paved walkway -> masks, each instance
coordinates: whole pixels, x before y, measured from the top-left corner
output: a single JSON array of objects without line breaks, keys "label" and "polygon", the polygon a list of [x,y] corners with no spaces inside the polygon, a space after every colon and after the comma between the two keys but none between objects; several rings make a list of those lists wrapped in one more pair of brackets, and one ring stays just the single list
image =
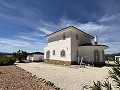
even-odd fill
[{"label": "paved walkway", "polygon": [[93,81],[98,81],[96,80],[104,81],[104,79],[108,74],[108,69],[109,71],[110,67],[104,67],[100,68],[94,67],[81,68],[66,66],[56,65],[41,63],[22,63],[24,64],[20,64],[16,65],[30,72],[35,75],[36,75],[41,78],[45,79],[52,82],[57,86],[64,90],[82,90],[82,88],[86,85],[92,85],[93,83]]}]

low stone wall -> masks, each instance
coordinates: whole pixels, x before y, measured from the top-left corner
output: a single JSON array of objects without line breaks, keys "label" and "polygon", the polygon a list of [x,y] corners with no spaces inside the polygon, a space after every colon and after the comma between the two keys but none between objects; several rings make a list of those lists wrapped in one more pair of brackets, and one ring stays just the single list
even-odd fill
[{"label": "low stone wall", "polygon": [[71,62],[69,61],[55,60],[53,60],[45,59],[44,62],[49,64],[53,64],[62,65],[70,66],[71,64]]},{"label": "low stone wall", "polygon": [[[78,65],[77,61],[70,61],[72,62],[68,61],[56,60],[50,60],[52,59],[48,60],[50,59],[45,59],[44,62],[50,64],[63,65],[69,66],[72,65]],[[95,67],[100,67],[105,66],[105,62],[90,62],[93,63]]]}]

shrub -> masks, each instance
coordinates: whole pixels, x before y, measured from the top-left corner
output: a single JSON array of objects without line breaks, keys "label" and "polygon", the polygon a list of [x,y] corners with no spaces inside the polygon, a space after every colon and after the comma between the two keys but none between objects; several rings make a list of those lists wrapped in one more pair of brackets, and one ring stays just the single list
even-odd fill
[{"label": "shrub", "polygon": [[110,56],[105,56],[106,61],[107,60],[114,61],[114,57]]},{"label": "shrub", "polygon": [[16,60],[12,58],[8,57],[0,57],[0,66],[7,65],[13,65],[14,64]]},{"label": "shrub", "polygon": [[27,57],[28,53],[25,51],[20,50],[16,52],[13,52],[13,56],[12,57],[17,60],[19,60],[19,62],[23,62],[23,59],[24,61]]},{"label": "shrub", "polygon": [[92,89],[90,90],[120,90],[120,62],[116,60],[115,62],[117,63],[117,67],[112,67],[112,70],[109,71],[109,77],[107,78],[110,78],[114,81],[115,85],[113,85],[114,87],[114,89],[112,88],[112,83],[108,82],[110,81],[106,81],[103,83],[99,82],[101,81],[94,82],[94,85],[90,87]]}]

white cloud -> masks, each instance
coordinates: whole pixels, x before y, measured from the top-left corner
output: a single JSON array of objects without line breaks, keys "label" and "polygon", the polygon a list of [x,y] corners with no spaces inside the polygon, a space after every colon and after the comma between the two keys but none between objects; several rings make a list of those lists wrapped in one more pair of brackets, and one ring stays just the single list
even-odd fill
[{"label": "white cloud", "polygon": [[40,31],[44,33],[46,35],[51,33],[59,29],[60,29],[61,25],[59,24],[57,24],[49,22],[40,21],[36,27],[36,30],[37,28],[39,32]]},{"label": "white cloud", "polygon": [[56,24],[57,23],[53,24],[55,23],[44,22],[40,22],[40,27],[38,24],[38,30],[46,34],[49,34],[56,31],[66,27],[72,25],[80,29],[81,30],[86,32],[90,34],[93,34],[93,32],[95,32],[94,35],[96,32],[102,32],[108,30],[109,30],[110,26],[107,26],[103,24],[99,24],[91,22],[83,23],[78,22],[71,20],[63,18],[60,18],[59,22]]},{"label": "white cloud", "polygon": [[[33,29],[34,28],[38,25],[39,25],[39,21],[38,20],[40,19],[35,17],[40,17],[41,16],[41,12],[40,9],[36,8],[33,8],[29,7],[29,5],[25,2],[27,1],[21,1],[19,0],[15,2],[7,2],[3,0],[1,0],[0,3],[1,4],[8,8],[12,9],[10,10],[15,10],[19,13],[18,14],[20,13],[20,15],[15,15],[15,16],[9,13],[10,14],[6,13],[0,12],[0,18],[3,18],[15,24],[22,25],[29,27]],[[7,12],[8,9],[3,9]]]},{"label": "white cloud", "polygon": [[[27,18],[33,18],[31,19],[35,18],[32,16],[36,16],[41,14],[40,10],[39,9],[34,7],[34,8],[29,7],[29,5],[25,2],[27,1],[22,0],[24,1],[17,0],[19,1],[14,2],[10,2],[3,0],[1,0],[0,3],[6,7],[12,9],[19,11],[22,15],[23,13],[23,17],[24,16]],[[36,12],[35,13],[35,11],[36,11]]]},{"label": "white cloud", "polygon": [[27,40],[35,40],[37,39],[27,36],[19,36],[19,38]]},{"label": "white cloud", "polygon": [[46,35],[39,32],[35,31],[37,32],[30,33],[32,34],[29,34],[35,37],[44,37]]},{"label": "white cloud", "polygon": [[92,22],[88,22],[88,23],[76,25],[81,29],[89,32],[99,31],[97,30],[101,31],[106,29],[109,28],[108,26],[100,25],[97,24]]},{"label": "white cloud", "polygon": [[45,34],[41,34],[40,31],[34,30],[35,31],[31,31],[26,33],[21,32],[20,34],[15,37],[17,38],[26,40],[35,41],[39,41],[42,36],[42,38],[45,37]]},{"label": "white cloud", "polygon": [[119,14],[107,15],[106,15],[100,19],[98,20],[101,22],[109,22],[113,20],[118,20],[120,18],[120,14],[118,13]]},{"label": "white cloud", "polygon": [[22,46],[20,47],[30,45],[30,43],[23,40],[19,40],[15,39],[14,40],[12,39],[0,38],[0,43],[3,44],[14,46]]},{"label": "white cloud", "polygon": [[96,24],[98,23],[88,22],[83,24],[83,23],[78,22],[70,20],[64,19],[60,19],[60,24],[59,22],[60,26],[64,26],[65,27],[71,25],[75,26],[81,30],[82,30],[89,33],[96,31],[101,31],[105,30],[109,28],[109,26],[102,25]]},{"label": "white cloud", "polygon": [[49,34],[53,32],[51,31],[45,27],[38,27],[38,29],[42,32],[46,34]]},{"label": "white cloud", "polygon": [[[117,32],[118,34],[119,32],[119,26],[112,25],[110,26],[107,24],[102,24],[104,23],[99,24],[94,22],[91,22],[83,23],[71,20],[63,18],[60,18],[59,22],[57,23],[45,22],[41,21],[37,22],[39,21],[34,21],[24,18],[15,17],[3,14],[0,13],[0,16],[5,18],[9,20],[14,23],[20,24],[21,26],[21,24],[33,29],[35,31],[31,31],[27,33],[21,33],[20,35],[16,35],[18,36],[16,37],[20,39],[10,40],[12,39],[3,39],[5,38],[1,39],[0,37],[0,43],[1,47],[4,45],[4,48],[2,48],[0,50],[7,51],[5,50],[10,50],[10,46],[11,47],[11,51],[15,49],[15,50],[23,48],[22,49],[29,51],[42,50],[42,52],[45,44],[45,42],[44,44],[42,40],[47,33],[48,34],[49,34],[53,32],[68,26],[71,25],[72,25],[90,34],[93,34],[94,31],[94,35],[99,35],[100,32],[106,32],[98,38],[100,38],[106,35],[105,34],[109,35],[107,37],[107,38],[114,37],[119,37],[118,35],[116,36],[110,36]],[[106,22],[104,21],[110,22],[110,21],[115,19],[115,20],[119,19],[119,15],[117,16],[116,16],[112,15],[114,16],[111,16],[107,17],[109,16],[104,17],[97,21],[102,22]],[[110,41],[106,41],[102,41],[99,43],[105,44],[105,43],[109,45],[110,46],[112,46],[114,42],[110,44],[107,42],[111,42]],[[32,40],[35,42],[29,42],[25,40]],[[120,42],[119,39],[118,42]],[[40,47],[35,47],[38,46]],[[105,38],[101,38],[103,39]],[[116,47],[118,47],[117,45]],[[41,38],[42,36],[42,39]],[[39,38],[41,39],[38,39]]]},{"label": "white cloud", "polygon": [[101,25],[96,24],[92,22],[90,22],[83,24],[82,23],[70,20],[61,18],[59,22],[57,24],[46,22],[41,21],[40,23],[40,27],[38,24],[38,30],[46,34],[46,35],[54,32],[61,29],[66,27],[72,25],[80,29],[89,33],[94,32],[92,31],[102,30],[100,31],[107,29],[105,28],[109,28],[107,26]]},{"label": "white cloud", "polygon": [[106,43],[109,47],[110,48],[106,50],[106,53],[120,53],[120,51],[117,49],[120,48],[120,42],[116,42],[112,43],[110,42],[106,42]]},{"label": "white cloud", "polygon": [[36,42],[29,42],[24,40],[16,39],[13,40],[13,39],[0,38],[0,47],[3,47],[1,48],[0,49],[0,51],[9,52],[11,52],[19,50],[25,50],[29,52],[36,51],[43,51],[43,50],[45,43],[40,42],[42,43],[38,42],[40,43]]}]

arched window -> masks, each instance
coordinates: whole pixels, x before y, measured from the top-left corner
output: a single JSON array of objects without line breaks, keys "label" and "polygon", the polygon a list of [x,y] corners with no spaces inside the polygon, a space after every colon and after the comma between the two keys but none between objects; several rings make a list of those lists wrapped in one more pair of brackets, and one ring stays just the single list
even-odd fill
[{"label": "arched window", "polygon": [[55,50],[53,50],[53,55],[55,55]]},{"label": "arched window", "polygon": [[99,51],[98,50],[94,50],[94,59],[95,61],[99,61]]},{"label": "arched window", "polygon": [[64,57],[65,55],[65,50],[62,50],[61,53],[61,57]]},{"label": "arched window", "polygon": [[49,49],[46,53],[46,59],[49,59],[50,57],[50,53]]}]

